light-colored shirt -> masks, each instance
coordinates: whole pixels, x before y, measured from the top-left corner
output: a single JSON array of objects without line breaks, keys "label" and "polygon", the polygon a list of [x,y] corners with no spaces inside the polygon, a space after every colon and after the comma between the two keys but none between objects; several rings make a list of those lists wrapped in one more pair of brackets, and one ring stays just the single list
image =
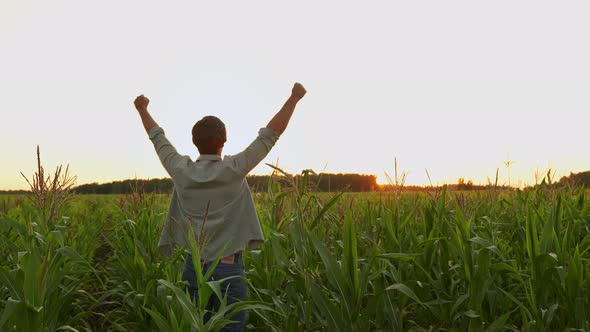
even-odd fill
[{"label": "light-colored shirt", "polygon": [[245,248],[254,249],[263,244],[264,238],[247,181],[245,176],[265,157],[279,138],[274,130],[267,128],[260,129],[258,136],[245,150],[235,155],[222,158],[217,155],[200,155],[196,161],[192,161],[189,156],[180,155],[166,137],[162,127],[152,127],[148,133],[162,164],[172,179],[174,187],[166,219],[159,243],[160,250],[166,255],[170,255],[174,246],[178,245],[187,248],[191,225],[197,243],[201,243],[201,255],[203,260],[212,260],[220,253],[222,258]]}]

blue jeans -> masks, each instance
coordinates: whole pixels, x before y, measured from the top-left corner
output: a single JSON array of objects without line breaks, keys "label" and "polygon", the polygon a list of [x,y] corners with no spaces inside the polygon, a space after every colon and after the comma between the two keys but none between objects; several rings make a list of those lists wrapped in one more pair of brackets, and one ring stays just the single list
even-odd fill
[{"label": "blue jeans", "polygon": [[[243,279],[238,277],[245,277],[242,254],[238,253],[235,257],[234,263],[230,264],[219,262],[209,280],[218,280],[233,276],[239,276],[225,281],[221,285],[222,295],[227,290],[227,305],[240,301],[246,301],[248,292],[247,282]],[[192,300],[195,301],[198,299],[198,284],[191,254],[187,254],[184,271],[182,275],[182,280],[188,282],[188,290]],[[243,331],[246,317],[246,311],[240,311],[231,317],[230,319],[237,322],[225,326],[221,331],[227,332],[236,331]],[[210,312],[219,310],[220,302],[214,293],[210,297],[206,308],[207,312],[204,317],[205,323],[209,320],[211,316]],[[206,263],[202,265],[204,275],[210,267],[212,263]]]}]

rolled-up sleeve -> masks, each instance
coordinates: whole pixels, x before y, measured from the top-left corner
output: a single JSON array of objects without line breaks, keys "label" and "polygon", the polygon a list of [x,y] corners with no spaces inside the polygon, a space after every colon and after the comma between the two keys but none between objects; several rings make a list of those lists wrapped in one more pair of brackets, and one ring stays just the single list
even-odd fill
[{"label": "rolled-up sleeve", "polygon": [[278,134],[273,129],[267,128],[261,128],[256,139],[243,151],[233,156],[230,156],[233,162],[233,166],[236,171],[242,175],[246,175],[266,157],[279,138]]},{"label": "rolled-up sleeve", "polygon": [[164,131],[161,127],[157,126],[150,129],[148,135],[153,144],[157,154],[162,164],[170,176],[174,179],[175,175],[187,157],[180,155],[175,148],[170,142],[165,135]]}]

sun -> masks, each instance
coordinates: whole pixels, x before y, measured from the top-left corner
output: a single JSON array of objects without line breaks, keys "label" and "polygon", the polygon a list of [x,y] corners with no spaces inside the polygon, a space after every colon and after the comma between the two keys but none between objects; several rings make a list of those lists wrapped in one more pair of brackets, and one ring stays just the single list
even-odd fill
[{"label": "sun", "polygon": [[390,184],[387,178],[384,174],[376,175],[376,183],[381,186],[385,185],[389,185]]}]

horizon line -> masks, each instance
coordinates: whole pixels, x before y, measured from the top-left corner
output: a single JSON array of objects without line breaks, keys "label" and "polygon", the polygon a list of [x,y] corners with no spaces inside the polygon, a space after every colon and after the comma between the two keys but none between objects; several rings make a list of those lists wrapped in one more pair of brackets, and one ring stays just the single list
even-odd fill
[{"label": "horizon line", "polygon": [[[459,185],[459,179],[464,179],[466,183],[470,183],[474,187],[487,187],[510,188],[522,188],[533,187],[541,183],[546,177],[541,178],[538,184],[529,184],[517,185],[517,183],[521,183],[523,179],[513,179],[514,183],[510,185],[507,183],[492,182],[482,183],[477,183],[467,178],[459,177],[456,182],[438,182],[435,184],[421,184],[407,183],[402,181],[401,185],[397,185],[394,183],[381,183],[377,181],[379,177],[377,174],[348,172],[328,173],[323,172],[312,174],[314,175],[347,175],[370,176],[376,177],[376,185],[380,187],[397,187],[432,188],[439,188],[447,186]],[[92,181],[79,184],[76,184],[74,188],[86,185],[102,185],[119,182],[132,181],[172,180],[169,177],[139,178],[135,177],[133,178],[118,179],[102,182],[96,181]],[[0,192],[31,192],[30,188],[26,188],[14,189],[0,188]],[[272,176],[272,174],[250,174],[246,177],[261,176]],[[302,175],[300,173],[294,174],[286,172],[287,175],[296,176]],[[589,170],[576,173],[572,172],[570,174],[579,174],[587,172],[590,172]],[[555,183],[567,176],[562,175],[557,181],[551,181]]]}]

